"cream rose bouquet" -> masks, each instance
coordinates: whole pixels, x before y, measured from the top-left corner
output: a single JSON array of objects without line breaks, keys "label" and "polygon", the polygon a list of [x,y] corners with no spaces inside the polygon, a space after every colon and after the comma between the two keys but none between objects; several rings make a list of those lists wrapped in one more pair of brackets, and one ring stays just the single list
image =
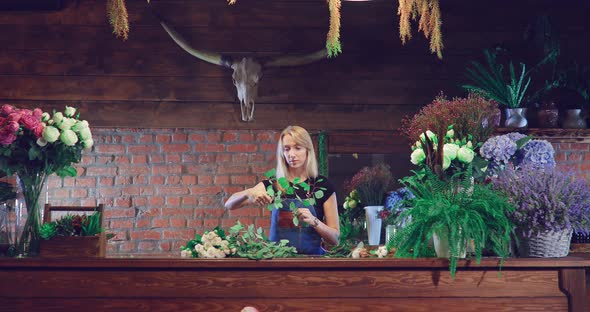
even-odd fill
[{"label": "cream rose bouquet", "polygon": [[[419,174],[423,175],[425,170],[429,169],[437,174],[440,178],[447,179],[458,173],[472,169],[472,176],[477,179],[484,177],[483,170],[487,165],[487,161],[477,155],[475,149],[479,146],[474,146],[471,140],[471,134],[464,138],[455,138],[453,126],[449,126],[444,138],[441,141],[432,131],[427,131],[419,136],[419,140],[412,145],[412,152],[410,156],[411,163],[421,167]],[[439,144],[443,144],[442,151],[439,149]],[[443,155],[437,155],[440,151]]]},{"label": "cream rose bouquet", "polygon": [[195,238],[189,241],[186,246],[181,246],[181,257],[186,258],[223,258],[233,256],[237,251],[235,246],[231,243],[229,237],[227,237],[224,231],[216,227],[213,231],[206,231],[201,235],[196,234]]},{"label": "cream rose bouquet", "polygon": [[38,251],[39,233],[39,204],[38,200],[48,176],[54,173],[62,177],[70,176],[74,177],[78,174],[72,164],[80,162],[83,149],[90,149],[94,144],[88,122],[84,120],[80,120],[75,108],[66,106],[64,112],[56,112],[51,115],[38,108],[33,110],[16,108],[6,104],[0,108],[0,168],[9,175],[16,174],[24,196],[27,210],[27,220],[21,237],[17,240],[16,247],[17,254],[34,254]]}]

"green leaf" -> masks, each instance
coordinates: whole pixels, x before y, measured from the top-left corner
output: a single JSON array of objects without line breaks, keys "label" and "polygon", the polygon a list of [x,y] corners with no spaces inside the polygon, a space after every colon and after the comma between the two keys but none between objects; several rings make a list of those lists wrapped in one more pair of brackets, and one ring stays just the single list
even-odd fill
[{"label": "green leaf", "polygon": [[268,171],[264,173],[264,175],[267,179],[271,179],[275,178],[276,174],[276,170],[277,169],[273,168]]},{"label": "green leaf", "polygon": [[317,199],[323,198],[324,196],[324,192],[321,190],[319,190],[314,193],[314,197]]},{"label": "green leaf", "polygon": [[299,218],[297,216],[293,216],[293,224],[296,226],[300,225],[299,224]]},{"label": "green leaf", "polygon": [[42,154],[40,149],[36,144],[34,145],[33,145],[29,148],[28,153],[29,160],[43,159],[42,158]]},{"label": "green leaf", "polygon": [[63,168],[62,168],[56,171],[56,174],[61,177],[68,177],[66,176],[72,177],[76,177],[77,175],[77,170],[74,168],[70,166],[67,167]]},{"label": "green leaf", "polygon": [[285,189],[289,187],[290,185],[289,181],[284,177],[282,177],[278,179],[278,182],[281,188]]},{"label": "green leaf", "polygon": [[275,197],[275,192],[272,186],[273,185],[269,185],[266,189],[266,193],[271,197]]},{"label": "green leaf", "polygon": [[304,182],[301,182],[300,185],[306,192],[309,192],[310,191],[311,187],[308,183]]}]

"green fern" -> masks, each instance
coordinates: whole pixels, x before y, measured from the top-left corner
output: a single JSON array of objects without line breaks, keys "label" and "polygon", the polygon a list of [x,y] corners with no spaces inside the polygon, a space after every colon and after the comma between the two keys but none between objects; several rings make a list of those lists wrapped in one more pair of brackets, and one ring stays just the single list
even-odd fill
[{"label": "green fern", "polygon": [[414,194],[415,198],[406,201],[407,205],[412,208],[402,213],[398,220],[406,220],[405,224],[393,239],[389,247],[397,247],[397,256],[423,257],[431,252],[429,242],[434,233],[448,232],[449,247],[451,256],[449,268],[452,277],[454,278],[457,265],[458,255],[464,252],[467,242],[473,242],[476,262],[480,263],[483,250],[491,250],[502,259],[509,254],[509,247],[513,225],[506,215],[515,208],[508,203],[506,197],[485,185],[471,182],[470,170],[457,174],[449,181],[443,181],[430,171],[421,179],[416,176],[406,177],[400,181]]}]

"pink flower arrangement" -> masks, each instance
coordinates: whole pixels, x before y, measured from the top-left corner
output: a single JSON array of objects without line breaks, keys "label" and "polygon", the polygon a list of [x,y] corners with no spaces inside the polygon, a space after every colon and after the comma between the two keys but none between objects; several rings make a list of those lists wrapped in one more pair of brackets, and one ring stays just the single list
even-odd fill
[{"label": "pink flower arrangement", "polygon": [[0,144],[9,145],[13,143],[17,138],[17,133],[21,126],[26,130],[30,131],[38,138],[40,138],[45,127],[41,121],[41,118],[43,113],[41,109],[37,108],[33,110],[25,109],[19,109],[7,104],[3,104],[0,110]]},{"label": "pink flower arrangement", "polygon": [[72,163],[78,163],[81,159],[82,150],[93,147],[93,141],[88,122],[84,120],[79,120],[75,108],[66,106],[64,112],[55,112],[52,116],[38,108],[32,110],[26,109],[18,109],[11,105],[5,104],[0,107],[0,167],[8,175],[16,174],[26,203],[27,213],[27,219],[21,237],[16,244],[17,254],[33,254],[38,250],[39,230],[39,196],[48,176],[54,173],[62,177],[68,176],[75,177],[77,173],[76,169],[72,167]]}]

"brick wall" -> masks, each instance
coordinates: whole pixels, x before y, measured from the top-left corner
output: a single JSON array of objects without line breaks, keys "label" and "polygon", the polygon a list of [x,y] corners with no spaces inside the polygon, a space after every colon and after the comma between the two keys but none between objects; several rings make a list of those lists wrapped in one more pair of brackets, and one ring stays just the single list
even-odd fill
[{"label": "brick wall", "polygon": [[228,213],[223,207],[223,203],[231,193],[252,186],[260,180],[265,172],[274,166],[276,143],[278,132],[274,131],[223,130],[209,131],[186,129],[93,129],[95,146],[92,152],[85,152],[81,163],[77,165],[78,177],[61,179],[55,176],[50,177],[48,184],[48,201],[54,205],[93,205],[104,202],[106,209],[105,215],[107,231],[117,235],[109,242],[108,254],[146,253],[163,254],[174,252],[197,232],[217,226],[229,227],[239,220],[244,223],[265,227],[269,225],[268,212],[263,208],[246,208]]},{"label": "brick wall", "polygon": [[[112,129],[98,128],[93,131],[96,144],[92,152],[85,152],[82,161],[78,166],[78,177],[61,179],[55,176],[51,177],[48,184],[48,195],[50,203],[57,205],[93,205],[104,202],[106,209],[105,215],[108,232],[117,234],[108,244],[108,254],[173,254],[196,233],[218,226],[228,228],[238,220],[244,223],[269,228],[269,214],[265,208],[247,207],[229,213],[224,210],[223,203],[231,193],[253,185],[262,179],[264,173],[274,166],[277,131],[242,130],[144,129]],[[588,172],[590,165],[590,143],[552,143],[556,149],[556,157],[560,165],[578,169]]]}]

